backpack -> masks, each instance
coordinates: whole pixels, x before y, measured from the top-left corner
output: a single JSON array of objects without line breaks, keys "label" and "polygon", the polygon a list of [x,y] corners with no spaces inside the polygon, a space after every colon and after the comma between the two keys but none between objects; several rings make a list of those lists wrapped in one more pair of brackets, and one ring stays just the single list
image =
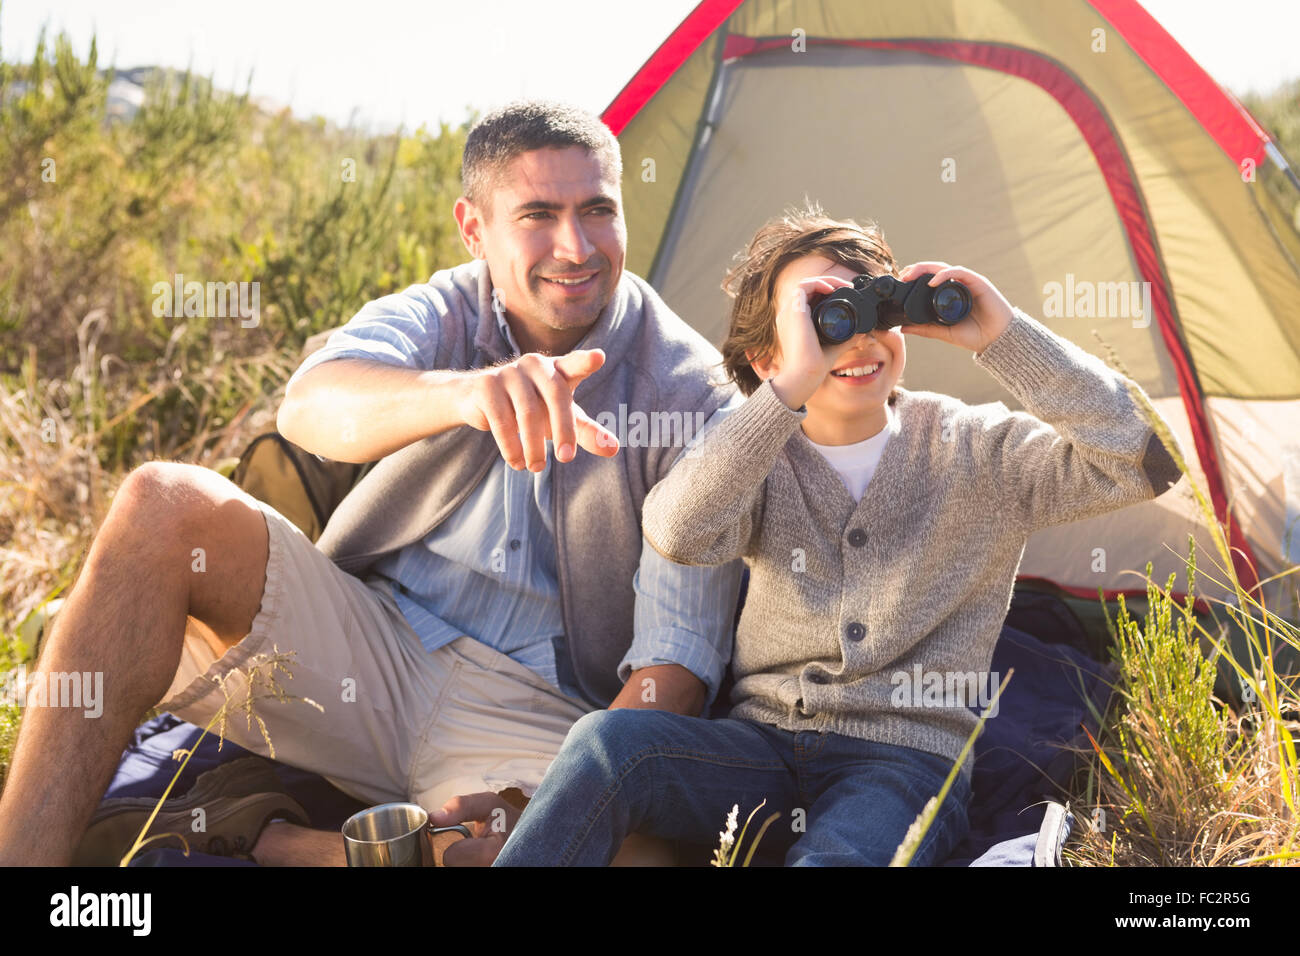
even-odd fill
[{"label": "backpack", "polygon": [[317,541],[334,509],[374,463],[352,463],[323,460],[288,440],[276,430],[255,437],[240,456],[231,478],[234,483],[254,497],[271,506],[295,525],[313,542]]},{"label": "backpack", "polygon": [[[243,451],[229,476],[231,481],[258,500],[270,505],[302,531],[313,543],[318,540],[330,516],[350,490],[373,465],[332,461],[320,458],[290,441],[274,429],[256,436]],[[299,358],[300,363],[324,346],[339,326],[316,333],[306,341]]]}]

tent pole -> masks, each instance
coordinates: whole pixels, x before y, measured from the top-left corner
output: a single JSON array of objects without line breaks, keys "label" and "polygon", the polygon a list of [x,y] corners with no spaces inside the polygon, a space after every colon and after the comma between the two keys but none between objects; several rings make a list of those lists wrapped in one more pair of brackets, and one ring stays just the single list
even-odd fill
[{"label": "tent pole", "polygon": [[709,141],[720,118],[722,95],[727,64],[723,58],[723,47],[726,37],[725,32],[720,32],[718,38],[717,60],[706,99],[706,105],[698,123],[695,138],[678,186],[664,231],[646,280],[654,289],[660,289],[668,259],[667,252],[673,248],[680,234],[684,217],[682,213],[685,200],[692,193],[698,174],[702,151]]}]

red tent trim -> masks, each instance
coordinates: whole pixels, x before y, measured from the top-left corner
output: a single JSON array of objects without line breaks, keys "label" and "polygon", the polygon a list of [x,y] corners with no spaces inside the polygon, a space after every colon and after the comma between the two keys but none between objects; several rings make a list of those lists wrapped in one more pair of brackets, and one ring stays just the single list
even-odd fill
[{"label": "red tent trim", "polygon": [[1136,0],[1087,0],[1090,4],[1123,38],[1130,47],[1174,93],[1233,162],[1239,166],[1244,159],[1251,158],[1257,166],[1265,160],[1265,145],[1271,138],[1255,121],[1160,25]]},{"label": "red tent trim", "polygon": [[627,124],[677,70],[744,0],[702,0],[658,48],[604,111],[601,118],[617,137]]},{"label": "red tent trim", "polygon": [[[1170,299],[1143,205],[1126,160],[1109,125],[1099,108],[1062,67],[1033,52],[1004,46],[950,41],[847,41],[855,45],[909,49],[957,59],[1020,75],[1034,82],[1056,98],[1076,122],[1096,156],[1132,244],[1140,273],[1153,287],[1153,301],[1162,334],[1176,369],[1180,390],[1217,517],[1227,528],[1237,578],[1248,592],[1258,583],[1253,552],[1230,512],[1221,471],[1197,381],[1174,325]],[[1087,0],[1179,98],[1235,164],[1247,157],[1262,161],[1267,136],[1135,0]],[[743,0],[702,0],[618,94],[601,117],[617,136],[628,124],[690,55],[738,8]],[[728,37],[724,57],[758,51],[758,40]]]},{"label": "red tent trim", "polygon": [[[1253,552],[1232,515],[1197,377],[1178,333],[1167,284],[1146,211],[1127,160],[1103,111],[1070,73],[1045,56],[1016,47],[962,41],[825,39],[808,37],[807,44],[883,49],[902,49],[952,59],[1014,75],[1034,83],[1058,101],[1082,133],[1098,163],[1133,250],[1140,276],[1152,287],[1152,303],[1162,337],[1174,367],[1197,453],[1218,519],[1228,528],[1235,570],[1244,589],[1250,591],[1258,583]],[[723,57],[730,60],[789,46],[788,38],[761,39],[733,35],[726,38]]]},{"label": "red tent trim", "polygon": [[[1152,69],[1190,111],[1236,165],[1249,156],[1258,164],[1265,158],[1265,145],[1271,138],[1231,95],[1220,87],[1136,0],[1086,0],[1098,14],[1116,29],[1133,51]],[[739,7],[744,0],[702,0],[644,64],[605,110],[601,117],[617,136],[691,54]]]}]

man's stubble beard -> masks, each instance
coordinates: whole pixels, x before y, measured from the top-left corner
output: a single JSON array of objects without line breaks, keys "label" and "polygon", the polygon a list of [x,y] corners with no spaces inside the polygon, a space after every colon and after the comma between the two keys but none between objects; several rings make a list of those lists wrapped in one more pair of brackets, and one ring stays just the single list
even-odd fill
[{"label": "man's stubble beard", "polygon": [[541,308],[535,318],[538,323],[553,331],[566,332],[593,327],[614,297],[615,289],[611,274],[607,271],[603,273],[602,283],[592,303],[579,309],[557,309],[549,299],[543,287],[546,280],[535,276],[530,291]]}]

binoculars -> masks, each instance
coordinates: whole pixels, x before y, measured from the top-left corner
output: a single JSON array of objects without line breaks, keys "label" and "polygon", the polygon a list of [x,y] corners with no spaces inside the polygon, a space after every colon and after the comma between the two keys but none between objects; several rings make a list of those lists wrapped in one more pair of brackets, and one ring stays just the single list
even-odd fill
[{"label": "binoculars", "polygon": [[821,299],[812,309],[812,318],[819,338],[824,345],[841,344],[857,334],[870,332],[877,328],[893,328],[905,323],[954,325],[969,315],[974,300],[965,286],[954,280],[948,280],[933,288],[927,286],[934,274],[928,273],[906,282],[888,275],[874,277],[864,274],[856,276],[851,287],[839,289]]}]

